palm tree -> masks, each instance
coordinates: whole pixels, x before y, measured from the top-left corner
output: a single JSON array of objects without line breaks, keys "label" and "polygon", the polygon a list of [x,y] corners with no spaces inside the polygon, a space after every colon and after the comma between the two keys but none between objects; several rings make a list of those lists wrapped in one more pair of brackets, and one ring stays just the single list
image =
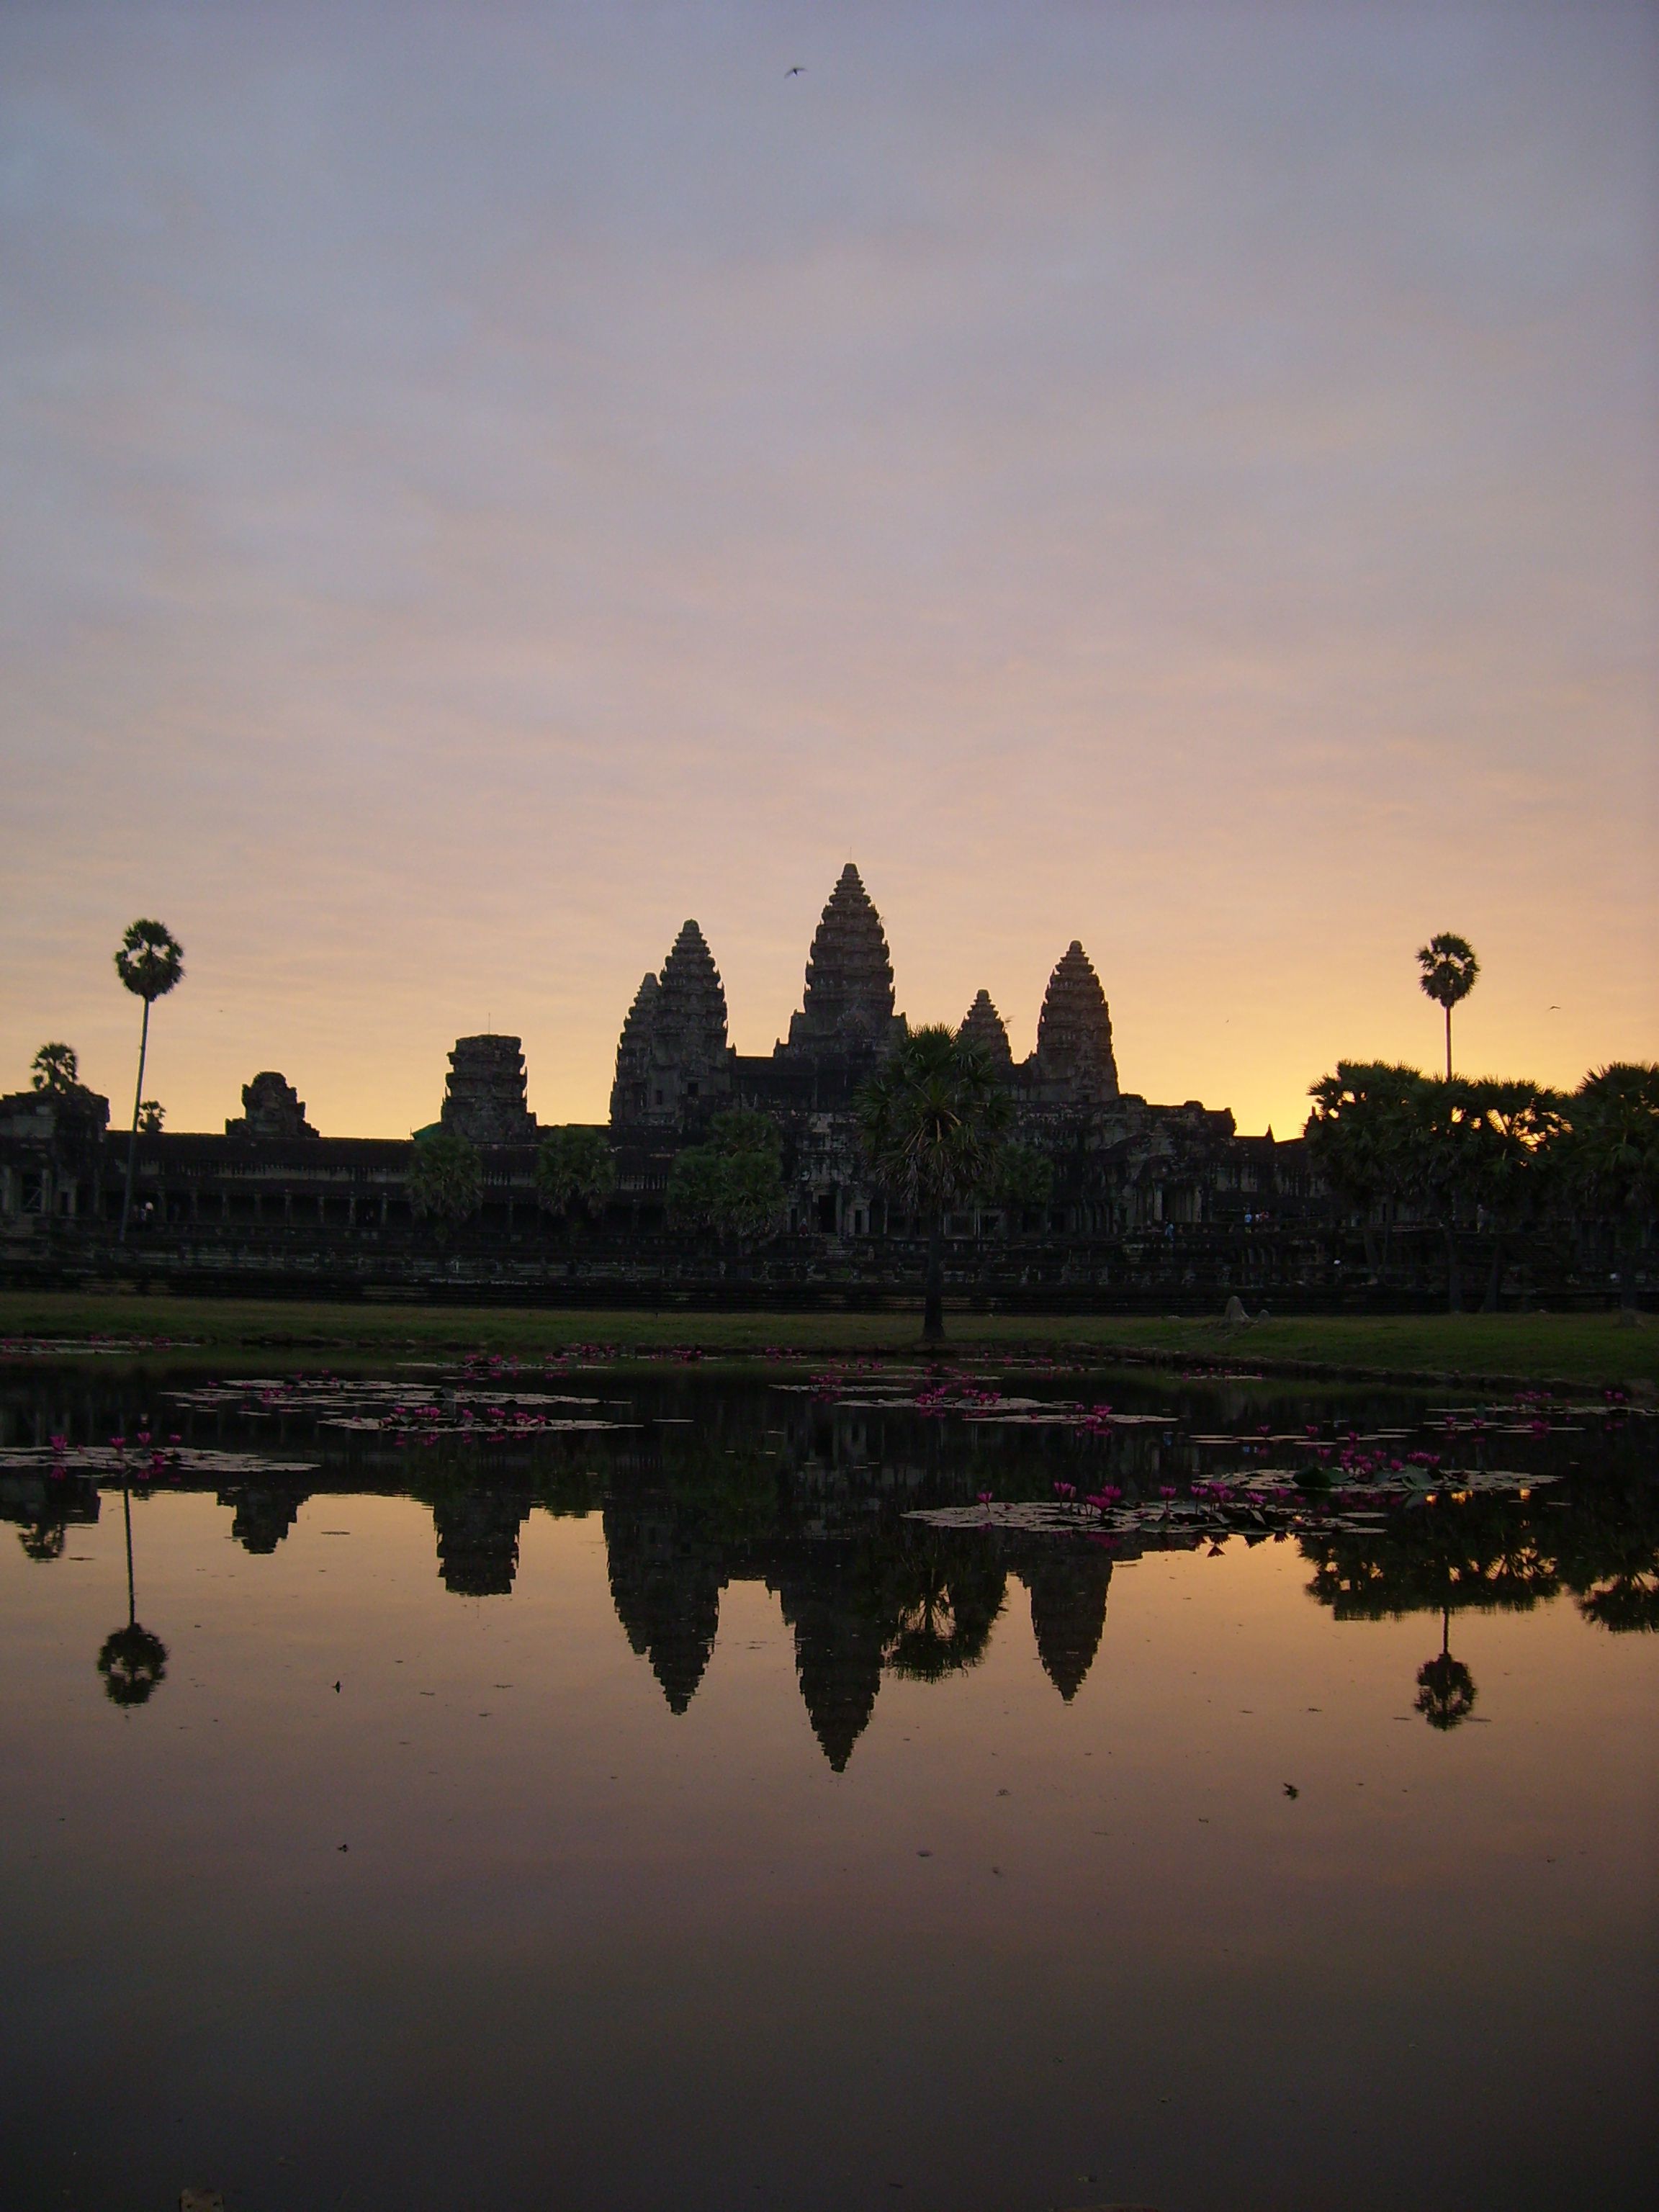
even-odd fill
[{"label": "palm tree", "polygon": [[465,1139],[452,1130],[440,1128],[416,1141],[406,1184],[414,1213],[432,1218],[441,1243],[449,1230],[476,1213],[483,1196],[483,1166],[478,1151]]},{"label": "palm tree", "polygon": [[666,1187],[667,1212],[672,1223],[733,1238],[740,1247],[775,1232],[784,1215],[787,1196],[782,1174],[782,1136],[775,1122],[766,1113],[738,1108],[714,1117],[707,1143],[688,1148],[675,1158]]},{"label": "palm tree", "polygon": [[1385,1208],[1382,1272],[1386,1275],[1394,1212],[1411,1184],[1414,1103],[1425,1080],[1418,1070],[1401,1064],[1340,1062],[1310,1089],[1314,1108],[1304,1131],[1309,1153],[1328,1183],[1361,1210],[1368,1266],[1378,1273],[1370,1220],[1372,1207],[1381,1201]]},{"label": "palm tree", "polygon": [[78,1090],[78,1057],[73,1048],[64,1042],[52,1042],[42,1045],[31,1063],[33,1089],[58,1096],[70,1096]]},{"label": "palm tree", "polygon": [[1535,1216],[1541,1197],[1551,1183],[1555,1146],[1564,1127],[1564,1103],[1557,1094],[1528,1080],[1486,1080],[1468,1085],[1474,1121],[1470,1165],[1474,1194],[1488,1218],[1493,1237],[1492,1258],[1482,1310],[1498,1312],[1504,1279],[1506,1232],[1518,1222]]},{"label": "palm tree", "polygon": [[1480,969],[1474,951],[1466,939],[1452,933],[1439,933],[1417,951],[1422,991],[1444,1009],[1446,1046],[1446,1079],[1452,1079],[1451,1012],[1454,1006],[1468,996],[1477,981]]},{"label": "palm tree", "polygon": [[864,1146],[873,1172],[905,1209],[924,1218],[927,1237],[922,1340],[926,1345],[943,1342],[943,1218],[950,1207],[995,1178],[1002,1135],[1012,1117],[1012,1100],[988,1054],[941,1024],[921,1027],[899,1043],[859,1096],[859,1115]]},{"label": "palm tree", "polygon": [[1011,1140],[1000,1147],[991,1185],[980,1194],[989,1202],[1006,1207],[1011,1217],[1046,1207],[1051,1198],[1055,1180],[1053,1156],[1034,1145]]},{"label": "palm tree", "polygon": [[583,1213],[597,1218],[617,1186],[616,1162],[605,1133],[596,1127],[572,1125],[548,1131],[536,1161],[535,1181],[540,1200],[552,1212],[565,1214],[573,1232]]},{"label": "palm tree", "polygon": [[129,926],[113,959],[121,984],[144,1001],[137,1079],[119,1232],[120,1241],[125,1241],[132,1196],[150,1010],[155,1000],[173,990],[184,974],[182,947],[161,922],[142,918]]}]

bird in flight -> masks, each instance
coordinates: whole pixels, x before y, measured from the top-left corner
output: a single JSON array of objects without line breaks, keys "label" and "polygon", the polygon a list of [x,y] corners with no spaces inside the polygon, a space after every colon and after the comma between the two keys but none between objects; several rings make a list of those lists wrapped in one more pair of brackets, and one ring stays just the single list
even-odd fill
[{"label": "bird in flight", "polygon": [[805,73],[804,65],[797,64],[792,66],[786,70],[786,77],[795,77]]}]

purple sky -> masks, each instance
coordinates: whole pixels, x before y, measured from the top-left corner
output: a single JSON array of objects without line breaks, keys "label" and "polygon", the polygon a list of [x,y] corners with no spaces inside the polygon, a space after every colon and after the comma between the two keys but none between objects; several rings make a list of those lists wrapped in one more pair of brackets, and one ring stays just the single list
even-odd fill
[{"label": "purple sky", "polygon": [[1659,9],[1575,5],[871,6],[9,4],[0,20],[0,720],[5,780],[0,1089],[21,1085],[36,1045],[62,1036],[125,1113],[137,1019],[109,963],[125,923],[156,914],[185,942],[188,981],[158,1016],[152,1082],[174,1127],[218,1127],[257,1068],[283,1068],[327,1131],[397,1133],[434,1116],[452,1039],[488,1025],[522,1034],[543,1119],[601,1117],[626,1004],[691,915],[723,967],[738,1048],[764,1051],[786,1030],[817,910],[849,855],[881,908],[911,1017],[957,1019],[985,984],[1025,1052],[1052,963],[1080,936],[1110,998],[1126,1088],[1235,1108],[1244,1127],[1299,1126],[1306,1085],[1340,1054],[1436,1060],[1439,1017],[1416,989],[1413,948],[1439,927],[1472,937],[1486,972],[1460,1023],[1463,1066],[1570,1083],[1595,1060],[1659,1054],[1655,746],[1659,593]]}]

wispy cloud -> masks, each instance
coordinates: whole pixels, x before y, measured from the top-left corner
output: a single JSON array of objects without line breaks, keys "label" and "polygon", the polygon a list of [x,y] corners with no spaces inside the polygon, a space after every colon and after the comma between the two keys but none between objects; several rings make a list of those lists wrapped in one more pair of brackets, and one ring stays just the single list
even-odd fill
[{"label": "wispy cloud", "polygon": [[1570,1080],[1589,1058],[1655,1050],[1659,907],[1652,869],[1659,477],[1655,19],[1643,9],[477,9],[347,5],[13,7],[0,20],[0,591],[6,791],[4,1082],[48,1033],[72,1035],[95,1079],[118,1089],[128,1039],[107,953],[132,911],[161,911],[190,946],[190,982],[168,1007],[157,1079],[177,1122],[214,1123],[257,1066],[284,1066],[327,1127],[394,1130],[429,1117],[453,1036],[487,1019],[524,1034],[544,1115],[601,1113],[621,1012],[688,913],[710,933],[744,1047],[764,1049],[786,1025],[817,906],[850,852],[882,904],[910,1011],[954,1018],[983,982],[1028,1041],[1049,964],[1081,934],[1108,981],[1127,1081],[1287,1126],[1306,1080],[1340,1049],[1430,1053],[1409,954],[1432,927],[1467,930],[1486,970],[1465,1032],[1484,1060]]}]

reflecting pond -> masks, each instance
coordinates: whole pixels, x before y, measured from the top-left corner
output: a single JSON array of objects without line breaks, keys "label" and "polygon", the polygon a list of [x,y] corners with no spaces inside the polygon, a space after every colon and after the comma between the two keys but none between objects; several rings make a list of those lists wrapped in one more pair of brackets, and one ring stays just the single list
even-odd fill
[{"label": "reflecting pond", "polygon": [[171,2207],[184,2185],[222,2188],[229,2209],[511,2204],[975,2208],[1645,2205],[1653,2168],[1659,2014],[1659,1486],[1652,1412],[1602,1397],[1454,1404],[1369,1390],[1024,1369],[774,1366],[738,1374],[591,1358],[353,1375],[203,1376],[30,1363],[0,1377],[0,1621],[3,1653],[6,2204]]}]

